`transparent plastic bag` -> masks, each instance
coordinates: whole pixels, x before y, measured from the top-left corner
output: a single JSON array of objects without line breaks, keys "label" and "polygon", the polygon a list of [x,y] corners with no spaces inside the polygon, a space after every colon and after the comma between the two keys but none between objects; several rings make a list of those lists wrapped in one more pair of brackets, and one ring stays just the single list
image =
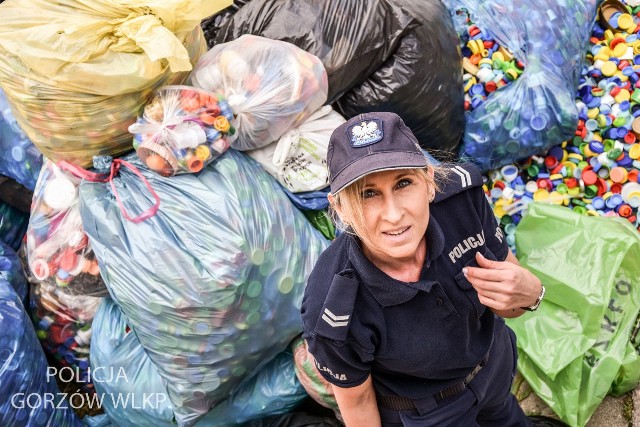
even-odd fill
[{"label": "transparent plastic bag", "polygon": [[261,148],[245,152],[261,164],[265,169],[290,191],[296,193],[323,189],[329,185],[326,158],[329,140],[334,130],[341,124],[345,122],[344,118],[329,106],[324,106],[311,115],[299,126],[285,133],[278,141]]},{"label": "transparent plastic bag", "polygon": [[497,43],[512,52],[515,58],[524,64],[524,71],[520,77],[507,86],[495,92],[477,108],[466,116],[464,140],[460,150],[460,157],[475,163],[484,171],[518,161],[535,154],[539,154],[573,136],[578,122],[578,112],[575,101],[575,93],[596,12],[596,0],[578,0],[570,2],[559,2],[555,0],[539,0],[529,1],[519,0],[478,2],[470,0],[460,0],[457,4],[462,4],[477,19],[477,23],[492,34]]},{"label": "transparent plastic bag", "polygon": [[45,156],[55,161],[65,160],[83,167],[91,167],[92,155],[119,155],[131,150],[128,126],[134,122],[137,114],[156,89],[165,85],[183,83],[192,67],[206,50],[206,43],[199,24],[200,20],[231,4],[231,0],[175,0],[159,1],[109,0],[52,2],[43,0],[5,0],[0,17],[0,79],[15,118],[28,137]]},{"label": "transparent plastic bag", "polygon": [[317,57],[298,48],[292,44],[250,35],[244,35],[234,41],[216,45],[200,59],[190,76],[193,85],[211,92],[219,93],[226,97],[237,120],[237,132],[234,140],[230,141],[231,147],[241,151],[259,148],[277,140],[289,130],[297,126],[323,105],[327,98],[327,75],[321,62]]},{"label": "transparent plastic bag", "polygon": [[82,225],[79,208],[78,188],[81,180],[70,173],[62,170],[55,164],[47,159],[42,169],[35,189],[26,241],[27,262],[34,279],[59,288],[66,293],[96,296],[106,296],[108,292],[99,272],[98,265]]},{"label": "transparent plastic bag", "polygon": [[[100,265],[101,273],[112,297],[126,316],[129,325],[153,362],[166,385],[178,424],[190,425],[227,397],[236,386],[287,347],[291,339],[301,332],[300,307],[303,290],[310,270],[328,243],[289,201],[278,183],[254,161],[242,153],[230,149],[197,174],[182,174],[167,179],[148,169],[133,154],[121,160],[138,169],[139,176],[130,168],[122,168],[110,183],[93,183],[85,180],[80,184],[81,212],[84,227]],[[161,203],[156,213],[137,223],[125,219],[122,209],[132,213],[146,210],[156,202],[146,186],[151,186]],[[113,197],[116,188],[122,205]]]},{"label": "transparent plastic bag", "polygon": [[0,276],[0,342],[2,346],[0,353],[0,394],[2,398],[0,404],[0,426],[41,426],[79,427],[83,424],[76,415],[66,399],[62,399],[55,379],[49,375],[47,360],[38,341],[32,324],[19,297],[8,281]]},{"label": "transparent plastic bag", "polygon": [[95,392],[89,369],[90,343],[92,331],[92,322],[102,298],[80,295],[68,295],[55,286],[43,283],[31,285],[30,302],[30,311],[37,335],[45,352],[51,360],[53,365],[58,371],[67,368],[63,377],[66,382],[75,381],[87,394]]},{"label": "transparent plastic bag", "polygon": [[135,135],[134,146],[139,157],[148,167],[164,176],[169,176],[181,173],[196,173],[228,149],[227,137],[235,133],[233,114],[224,97],[188,86],[165,86],[157,91],[152,101],[145,106],[142,115],[135,124],[129,126],[129,131]]}]

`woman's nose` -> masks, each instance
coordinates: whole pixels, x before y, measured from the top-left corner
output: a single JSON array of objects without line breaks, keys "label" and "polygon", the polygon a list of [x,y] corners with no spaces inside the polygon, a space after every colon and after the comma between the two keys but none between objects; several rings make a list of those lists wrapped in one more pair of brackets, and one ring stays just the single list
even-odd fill
[{"label": "woman's nose", "polygon": [[394,223],[399,221],[402,217],[404,209],[398,199],[392,196],[386,198],[384,207],[383,218],[388,221]]}]

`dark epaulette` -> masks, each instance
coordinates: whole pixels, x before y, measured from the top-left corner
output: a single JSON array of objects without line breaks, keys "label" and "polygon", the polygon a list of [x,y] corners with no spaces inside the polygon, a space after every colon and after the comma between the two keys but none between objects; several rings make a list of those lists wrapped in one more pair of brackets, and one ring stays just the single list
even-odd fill
[{"label": "dark epaulette", "polygon": [[471,163],[444,163],[440,166],[445,169],[446,177],[438,182],[440,188],[435,197],[434,203],[441,201],[461,192],[476,187],[482,186],[483,182],[482,175],[477,166]]},{"label": "dark epaulette", "polygon": [[347,336],[355,303],[356,296],[359,285],[359,281],[356,276],[354,270],[347,268],[333,276],[329,291],[325,300],[314,332],[318,335],[337,341],[345,341]]}]

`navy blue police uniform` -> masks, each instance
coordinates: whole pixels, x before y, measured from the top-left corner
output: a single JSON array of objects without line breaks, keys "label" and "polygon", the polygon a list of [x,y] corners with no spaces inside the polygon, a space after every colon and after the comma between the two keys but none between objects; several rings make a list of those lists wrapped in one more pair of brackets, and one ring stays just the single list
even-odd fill
[{"label": "navy blue police uniform", "polygon": [[477,293],[461,271],[466,266],[477,266],[474,255],[480,251],[486,258],[503,261],[508,256],[508,247],[482,189],[482,175],[473,164],[444,165],[448,175],[430,206],[430,217],[425,235],[427,252],[419,281],[410,283],[395,280],[374,266],[364,254],[356,238],[348,233],[341,234],[320,257],[309,278],[302,305],[303,334],[319,371],[326,380],[340,387],[352,387],[362,384],[371,374],[383,425],[473,425],[520,426],[529,424],[510,391],[516,368],[517,356],[513,332],[491,310],[480,303]]}]

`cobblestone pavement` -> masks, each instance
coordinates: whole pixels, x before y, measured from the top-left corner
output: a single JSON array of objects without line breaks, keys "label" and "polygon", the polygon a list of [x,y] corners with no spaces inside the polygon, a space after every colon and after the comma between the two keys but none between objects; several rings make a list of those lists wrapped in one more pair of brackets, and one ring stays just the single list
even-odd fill
[{"label": "cobblestone pavement", "polygon": [[[606,396],[586,425],[586,427],[640,427],[640,384],[636,389],[620,397]],[[540,398],[535,393],[519,373],[514,384],[520,384],[514,392],[519,401],[521,406],[527,415],[543,415],[558,418],[548,405]]]}]

